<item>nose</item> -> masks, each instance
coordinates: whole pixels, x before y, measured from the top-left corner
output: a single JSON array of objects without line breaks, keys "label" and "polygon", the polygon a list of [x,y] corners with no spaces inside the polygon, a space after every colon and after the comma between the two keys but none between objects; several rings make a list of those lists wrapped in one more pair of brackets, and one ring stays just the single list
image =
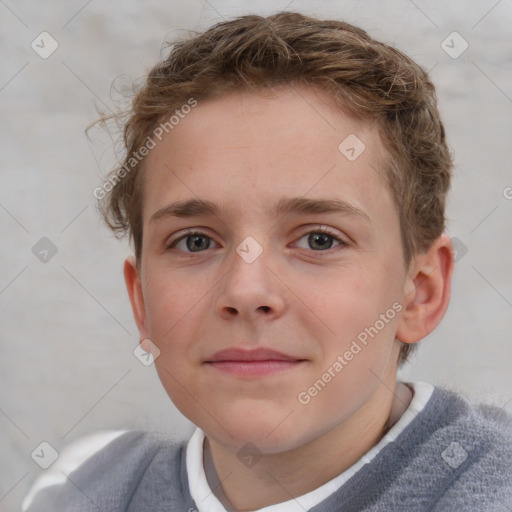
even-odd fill
[{"label": "nose", "polygon": [[254,322],[260,319],[270,320],[280,317],[285,310],[287,290],[282,281],[278,276],[279,272],[266,250],[262,252],[256,259],[244,258],[243,252],[239,253],[234,250],[230,260],[231,266],[217,289],[216,302],[217,313],[225,319],[239,318],[250,322]]}]

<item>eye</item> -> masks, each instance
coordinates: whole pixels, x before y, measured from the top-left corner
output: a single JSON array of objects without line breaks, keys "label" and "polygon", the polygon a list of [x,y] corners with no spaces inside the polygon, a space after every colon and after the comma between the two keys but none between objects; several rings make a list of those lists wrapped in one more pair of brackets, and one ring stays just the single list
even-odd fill
[{"label": "eye", "polygon": [[[336,247],[347,247],[349,243],[332,233],[328,228],[322,227],[318,227],[313,230],[307,232],[298,240],[306,239],[306,243],[310,247],[301,247],[307,249],[311,249],[315,252],[326,252],[333,248],[333,241],[337,242]],[[191,253],[203,252],[211,247],[211,242],[215,243],[212,238],[200,231],[190,231],[167,245],[167,250],[177,248],[180,252]]]},{"label": "eye", "polygon": [[189,252],[193,253],[198,252],[203,252],[203,250],[209,249],[211,244],[213,240],[212,238],[199,231],[192,231],[181,237],[175,240],[167,246],[167,250],[168,249],[176,248],[183,252]]},{"label": "eye", "polygon": [[309,246],[301,248],[312,249],[316,252],[325,252],[329,250],[333,247],[333,241],[337,242],[337,247],[344,247],[349,245],[349,243],[332,233],[328,228],[323,227],[319,227],[304,234],[299,240],[306,238],[306,244]]}]

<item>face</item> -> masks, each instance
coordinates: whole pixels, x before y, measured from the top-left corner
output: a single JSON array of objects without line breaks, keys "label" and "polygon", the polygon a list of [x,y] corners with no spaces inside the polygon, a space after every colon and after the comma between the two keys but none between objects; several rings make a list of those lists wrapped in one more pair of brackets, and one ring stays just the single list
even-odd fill
[{"label": "face", "polygon": [[[395,336],[406,280],[398,215],[384,175],[386,154],[376,130],[369,123],[356,120],[338,111],[323,93],[309,88],[283,88],[273,97],[236,93],[199,103],[146,157],[143,213],[143,241],[140,274],[135,271],[131,295],[141,338],[148,338],[161,350],[155,364],[164,388],[181,412],[220,444],[236,449],[251,441],[263,452],[276,453],[306,444],[348,420],[396,368],[397,342]],[[192,203],[178,207],[177,203],[201,200],[216,205],[213,212]]]}]

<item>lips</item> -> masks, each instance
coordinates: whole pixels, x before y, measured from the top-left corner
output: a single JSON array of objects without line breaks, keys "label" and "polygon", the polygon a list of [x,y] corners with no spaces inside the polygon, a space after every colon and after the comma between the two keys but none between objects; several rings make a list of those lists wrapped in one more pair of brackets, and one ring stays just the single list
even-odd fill
[{"label": "lips", "polygon": [[302,363],[305,360],[270,349],[261,348],[250,350],[246,350],[235,348],[231,348],[217,352],[204,363],[215,369],[223,372],[241,377],[258,377],[275,373],[294,368]]},{"label": "lips", "polygon": [[215,353],[207,362],[236,361],[263,361],[267,360],[280,361],[297,361],[300,359],[271,349],[260,348],[251,350],[246,350],[235,348],[230,348]]}]

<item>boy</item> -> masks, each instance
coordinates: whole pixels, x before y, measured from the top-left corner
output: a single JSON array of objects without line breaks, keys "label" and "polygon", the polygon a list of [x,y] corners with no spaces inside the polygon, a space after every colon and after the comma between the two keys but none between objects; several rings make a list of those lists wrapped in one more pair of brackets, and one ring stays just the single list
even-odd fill
[{"label": "boy", "polygon": [[28,498],[25,510],[186,511],[215,512],[238,511],[512,511],[512,419],[498,408],[474,406],[455,393],[420,382],[397,382],[397,370],[418,342],[438,325],[448,307],[454,260],[443,213],[453,165],[428,74],[402,53],[372,39],[360,29],[338,21],[322,21],[291,12],[267,17],[245,16],[217,25],[193,39],[176,44],[168,59],[151,70],[146,84],[137,94],[125,130],[126,160],[94,194],[102,201],[105,220],[117,232],[129,234],[136,254],[125,261],[124,274],[143,349],[152,353],[160,380],[174,403],[198,428],[188,443],[177,446],[146,432],[122,432],[55,484]]}]

